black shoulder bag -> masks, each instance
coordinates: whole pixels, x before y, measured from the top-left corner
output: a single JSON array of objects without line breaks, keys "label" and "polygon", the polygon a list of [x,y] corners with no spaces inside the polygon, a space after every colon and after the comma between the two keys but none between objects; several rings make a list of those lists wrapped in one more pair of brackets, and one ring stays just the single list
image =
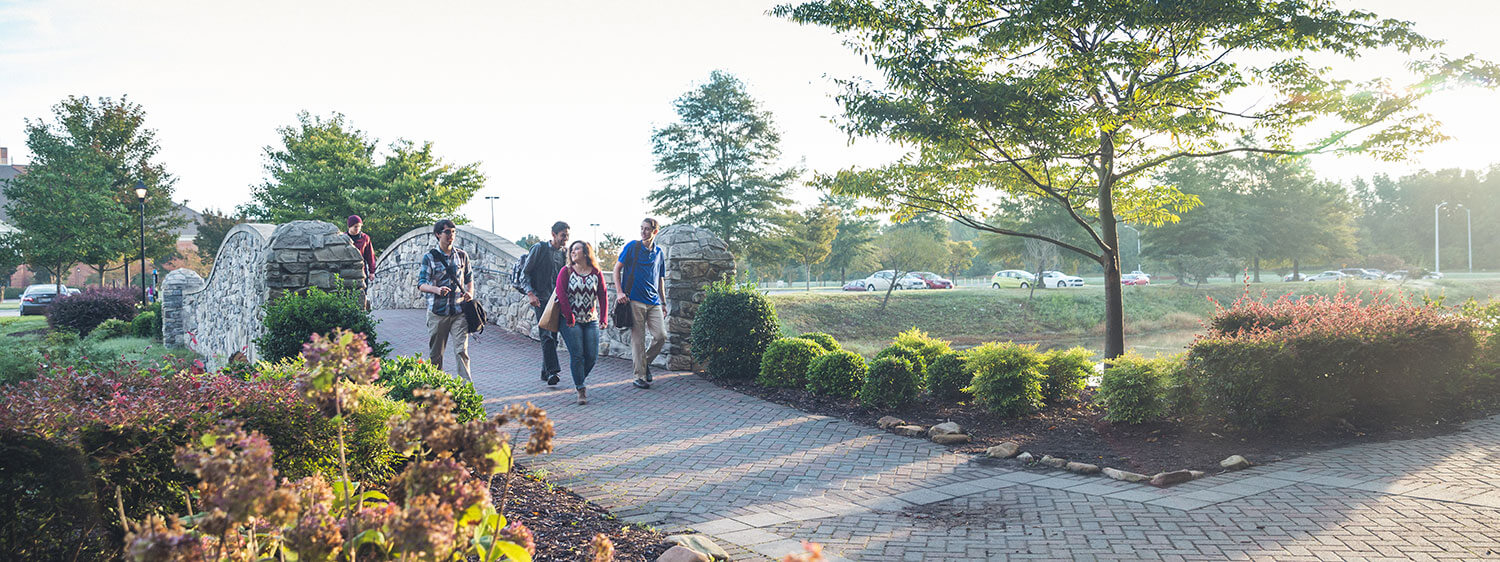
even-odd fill
[{"label": "black shoulder bag", "polygon": [[616,302],[611,312],[611,322],[615,327],[628,329],[633,327],[634,322],[632,308],[628,299],[632,282],[634,263],[631,250],[636,246],[627,246],[625,258],[617,266],[622,266],[626,268],[622,276],[623,287],[616,287],[620,294],[627,296],[627,302],[622,305]]},{"label": "black shoulder bag", "polygon": [[[466,301],[460,303],[460,308],[465,317],[467,327],[466,331],[471,334],[482,333],[484,326],[487,321],[487,313],[483,307],[473,295],[468,295],[471,297]],[[449,277],[460,287],[464,286],[461,278],[458,274],[456,266],[448,260],[446,255],[437,249],[433,249],[429,251],[433,259],[444,265]]]}]

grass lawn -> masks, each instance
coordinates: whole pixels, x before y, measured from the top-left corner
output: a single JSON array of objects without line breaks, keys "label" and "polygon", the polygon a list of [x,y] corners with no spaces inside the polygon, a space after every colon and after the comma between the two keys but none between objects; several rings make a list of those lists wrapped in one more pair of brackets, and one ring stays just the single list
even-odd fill
[{"label": "grass lawn", "polygon": [[[85,340],[80,344],[87,347],[87,354],[97,358],[107,358],[141,362],[154,361],[166,355],[187,359],[195,357],[194,353],[184,348],[167,348],[160,343],[147,338],[129,337],[123,337],[100,341]],[[33,348],[40,347],[48,332],[48,326],[44,316],[29,316],[27,317],[0,317],[0,348],[11,349]]]},{"label": "grass lawn", "polygon": [[[813,331],[827,332],[856,352],[871,356],[900,332],[914,326],[963,348],[990,341],[1012,340],[1037,343],[1044,348],[1079,345],[1098,351],[1102,348],[1104,289],[1096,284],[1082,288],[1038,290],[1032,298],[1029,290],[965,288],[952,290],[896,291],[884,312],[879,308],[884,292],[787,293],[771,294],[783,332],[790,335]],[[1215,311],[1213,299],[1227,305],[1247,291],[1243,283],[1216,283],[1197,288],[1167,284],[1124,288],[1126,344],[1149,354],[1154,351],[1180,351],[1201,328],[1201,322]],[[1447,279],[1439,281],[1412,281],[1402,284],[1373,281],[1338,283],[1287,283],[1276,281],[1248,285],[1252,295],[1314,294],[1400,292],[1419,303],[1424,298],[1443,298],[1447,304],[1457,304],[1471,297],[1486,301],[1500,294],[1500,279]]]}]

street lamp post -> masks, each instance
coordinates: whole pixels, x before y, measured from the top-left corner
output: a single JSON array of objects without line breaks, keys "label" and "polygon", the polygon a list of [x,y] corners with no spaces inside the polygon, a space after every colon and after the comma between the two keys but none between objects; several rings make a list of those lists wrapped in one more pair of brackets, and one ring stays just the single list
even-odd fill
[{"label": "street lamp post", "polygon": [[1125,223],[1119,223],[1123,227],[1129,229],[1136,234],[1137,242],[1137,266],[1136,271],[1143,271],[1143,265],[1141,262],[1141,234],[1139,230]]},{"label": "street lamp post", "polygon": [[1471,209],[1466,207],[1462,204],[1458,204],[1457,207],[1466,211],[1466,234],[1467,242],[1468,264],[1468,270],[1471,274],[1473,271],[1472,256],[1472,229],[1471,231],[1472,222]]},{"label": "street lamp post", "polygon": [[497,196],[486,196],[485,199],[490,201],[491,211],[491,230],[492,234],[496,233],[495,226],[494,199],[495,200],[500,198]]},{"label": "street lamp post", "polygon": [[598,247],[597,236],[597,230],[601,223],[589,223],[593,230],[593,234],[592,235],[593,239],[592,244],[597,252]]},{"label": "street lamp post", "polygon": [[134,190],[139,202],[140,214],[140,248],[141,280],[141,301],[143,305],[147,304],[147,281],[145,265],[145,256],[144,231],[145,223],[144,218],[147,189],[143,181],[138,181]]},{"label": "street lamp post", "polygon": [[1439,210],[1448,204],[1445,200],[1436,205],[1434,209],[1434,249],[1435,253],[1434,272],[1441,273],[1440,254],[1440,235]]}]

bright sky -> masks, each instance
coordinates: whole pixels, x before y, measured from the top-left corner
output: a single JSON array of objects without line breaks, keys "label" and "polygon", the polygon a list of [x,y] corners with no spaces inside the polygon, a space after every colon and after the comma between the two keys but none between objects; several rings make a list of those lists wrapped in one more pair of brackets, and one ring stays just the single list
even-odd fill
[{"label": "bright sky", "polygon": [[[719,68],[737,75],[773,115],[782,132],[785,161],[817,170],[880,164],[898,157],[900,150],[864,140],[851,145],[827,118],[838,113],[830,77],[878,76],[825,29],[798,26],[766,15],[772,0],[733,0],[430,2],[267,0],[261,2],[0,0],[0,141],[20,164],[29,161],[23,138],[24,118],[51,117],[49,108],[67,95],[121,96],[143,105],[163,147],[159,159],[178,177],[177,196],[195,208],[230,208],[248,200],[250,186],[262,181],[262,147],[277,142],[275,128],[293,123],[297,112],[343,112],[355,126],[387,143],[398,138],[434,141],[437,153],[451,162],[480,162],[490,182],[462,211],[478,226],[489,227],[491,214],[485,196],[499,196],[494,213],[497,233],[509,239],[545,231],[554,219],[572,223],[575,238],[591,239],[594,229],[631,236],[649,209],[644,196],[661,182],[652,169],[649,139],[652,129],[675,120],[670,102]],[[1353,158],[1315,160],[1319,172],[1332,179],[1444,167],[1484,168],[1500,160],[1500,93],[1473,90],[1437,96],[1428,105],[1454,140],[1428,149],[1412,163],[1388,164]],[[1500,6],[1468,0],[1358,0],[1358,7],[1417,22],[1419,32],[1449,40],[1448,52],[1472,52],[1500,61],[1500,44],[1492,35]],[[1357,67],[1364,74],[1399,71],[1399,59],[1371,55]],[[801,201],[816,197],[802,187]]]}]

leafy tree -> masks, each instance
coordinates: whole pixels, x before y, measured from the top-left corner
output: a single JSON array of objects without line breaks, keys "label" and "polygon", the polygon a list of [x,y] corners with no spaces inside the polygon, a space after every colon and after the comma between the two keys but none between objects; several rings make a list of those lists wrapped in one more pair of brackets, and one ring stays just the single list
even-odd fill
[{"label": "leafy tree", "polygon": [[612,270],[619,257],[619,253],[623,248],[626,242],[623,237],[610,233],[605,233],[597,251],[597,256],[600,262],[600,267],[604,268],[608,268]]},{"label": "leafy tree", "polygon": [[[1467,266],[1468,240],[1467,231],[1472,230],[1475,268],[1490,268],[1500,265],[1500,245],[1484,243],[1500,236],[1500,223],[1489,219],[1500,214],[1500,163],[1486,171],[1453,169],[1417,172],[1397,179],[1377,175],[1372,182],[1356,182],[1354,190],[1360,216],[1357,220],[1359,253],[1370,258],[1387,254],[1409,264],[1432,264],[1434,210],[1441,202],[1449,202],[1439,210],[1438,223],[1441,228],[1441,255],[1448,260],[1441,269]],[[1364,266],[1378,266],[1368,258]],[[1392,262],[1388,256],[1380,261]]]},{"label": "leafy tree", "polygon": [[909,225],[894,225],[878,238],[878,248],[876,255],[880,267],[894,271],[891,282],[882,301],[881,310],[885,309],[895,285],[905,274],[915,271],[941,268],[948,259],[948,251],[944,241],[932,229]]},{"label": "leafy tree", "polygon": [[820,200],[820,204],[836,211],[839,217],[836,235],[831,243],[829,256],[822,264],[825,270],[837,270],[839,274],[839,281],[841,285],[847,281],[847,270],[870,258],[876,250],[875,240],[878,224],[874,219],[860,217],[856,212],[856,198],[825,193]]},{"label": "leafy tree", "polygon": [[540,236],[533,234],[528,234],[519,239],[516,243],[524,250],[528,250],[538,242],[543,241]]},{"label": "leafy tree", "polygon": [[237,216],[206,208],[200,215],[194,240],[197,254],[206,263],[211,264],[229,231],[238,225],[249,221],[243,215]]},{"label": "leafy tree", "polygon": [[[143,213],[146,256],[161,255],[175,247],[176,230],[185,223],[172,199],[175,179],[161,164],[153,161],[159,150],[155,131],[145,127],[145,110],[125,97],[119,99],[70,96],[51,108],[55,122],[26,120],[27,144],[35,159],[27,174],[17,178],[24,187],[24,176],[37,174],[41,166],[66,166],[74,169],[64,173],[71,175],[81,169],[65,162],[69,160],[89,160],[82,167],[98,169],[99,174],[88,188],[101,190],[121,208],[121,213],[110,214],[108,222],[83,223],[99,233],[89,238],[78,261],[91,265],[100,273],[101,283],[112,262],[130,263],[140,252]],[[135,193],[137,182],[143,183],[149,191],[143,208]]]},{"label": "leafy tree", "polygon": [[[883,137],[917,147],[917,152],[888,167],[820,177],[820,183],[838,192],[861,195],[884,205],[897,220],[920,211],[938,212],[980,230],[1021,237],[1046,237],[985,222],[995,189],[1005,196],[1036,198],[1065,210],[1088,244],[1049,241],[1099,264],[1105,273],[1106,358],[1124,353],[1117,221],[1160,226],[1198,203],[1193,196],[1142,179],[1153,169],[1172,160],[1238,152],[1273,154],[1362,151],[1387,159],[1404,157],[1408,148],[1442,139],[1433,120],[1417,111],[1414,103],[1427,93],[1466,78],[1500,82],[1500,68],[1472,57],[1454,59],[1438,55],[1408,65],[1423,77],[1418,87],[1401,90],[1382,80],[1363,82],[1331,79],[1329,69],[1312,66],[1301,53],[1325,53],[1353,58],[1387,46],[1405,53],[1431,52],[1439,43],[1411,31],[1411,23],[1379,19],[1368,11],[1339,11],[1326,2],[1267,0],[1218,2],[1098,1],[1061,2],[948,0],[823,0],[775,7],[772,14],[831,29],[884,73],[885,83],[841,80],[846,129],[851,135]],[[1293,142],[1293,134],[1314,121],[1333,130],[1307,146]],[[1236,95],[1253,86],[1264,90],[1265,103],[1245,110]],[[1256,130],[1267,133],[1268,146],[1246,146],[1226,141]]]},{"label": "leafy tree", "polygon": [[837,213],[832,208],[825,206],[817,206],[802,212],[793,211],[788,213],[787,222],[789,227],[785,241],[788,245],[791,253],[804,268],[806,289],[810,291],[811,266],[824,261],[830,256],[833,241],[836,236],[839,220]]},{"label": "leafy tree", "polygon": [[945,244],[948,250],[948,259],[945,265],[950,278],[957,280],[960,272],[971,267],[978,251],[972,241],[960,241],[948,240]]},{"label": "leafy tree", "polygon": [[117,224],[129,219],[109,188],[109,176],[98,159],[88,157],[83,148],[74,148],[37,155],[27,173],[7,181],[1,187],[6,199],[5,211],[17,231],[5,235],[0,245],[15,249],[37,272],[40,281],[43,271],[59,288],[67,272],[90,256],[91,247],[109,243],[108,238],[118,236],[99,225]]},{"label": "leafy tree", "polygon": [[652,144],[656,171],[664,176],[666,184],[647,195],[654,211],[671,218],[676,222],[703,226],[723,238],[733,251],[742,251],[753,239],[775,228],[771,220],[778,210],[791,202],[781,193],[801,172],[796,168],[776,169],[780,154],[780,138],[768,112],[762,110],[739,79],[723,71],[713,71],[708,82],[673,101],[680,121],[653,131]]},{"label": "leafy tree", "polygon": [[401,138],[387,146],[388,152],[377,164],[377,140],[354,127],[338,112],[325,119],[301,111],[296,125],[278,128],[282,145],[264,147],[266,180],[252,189],[252,202],[239,208],[238,213],[260,222],[281,223],[297,220],[323,220],[340,224],[347,215],[358,214],[365,218],[364,231],[378,250],[408,230],[448,217],[462,224],[468,220],[454,213],[483,186],[486,179],[476,163],[458,165],[447,163],[434,154],[432,142],[415,143]]}]

